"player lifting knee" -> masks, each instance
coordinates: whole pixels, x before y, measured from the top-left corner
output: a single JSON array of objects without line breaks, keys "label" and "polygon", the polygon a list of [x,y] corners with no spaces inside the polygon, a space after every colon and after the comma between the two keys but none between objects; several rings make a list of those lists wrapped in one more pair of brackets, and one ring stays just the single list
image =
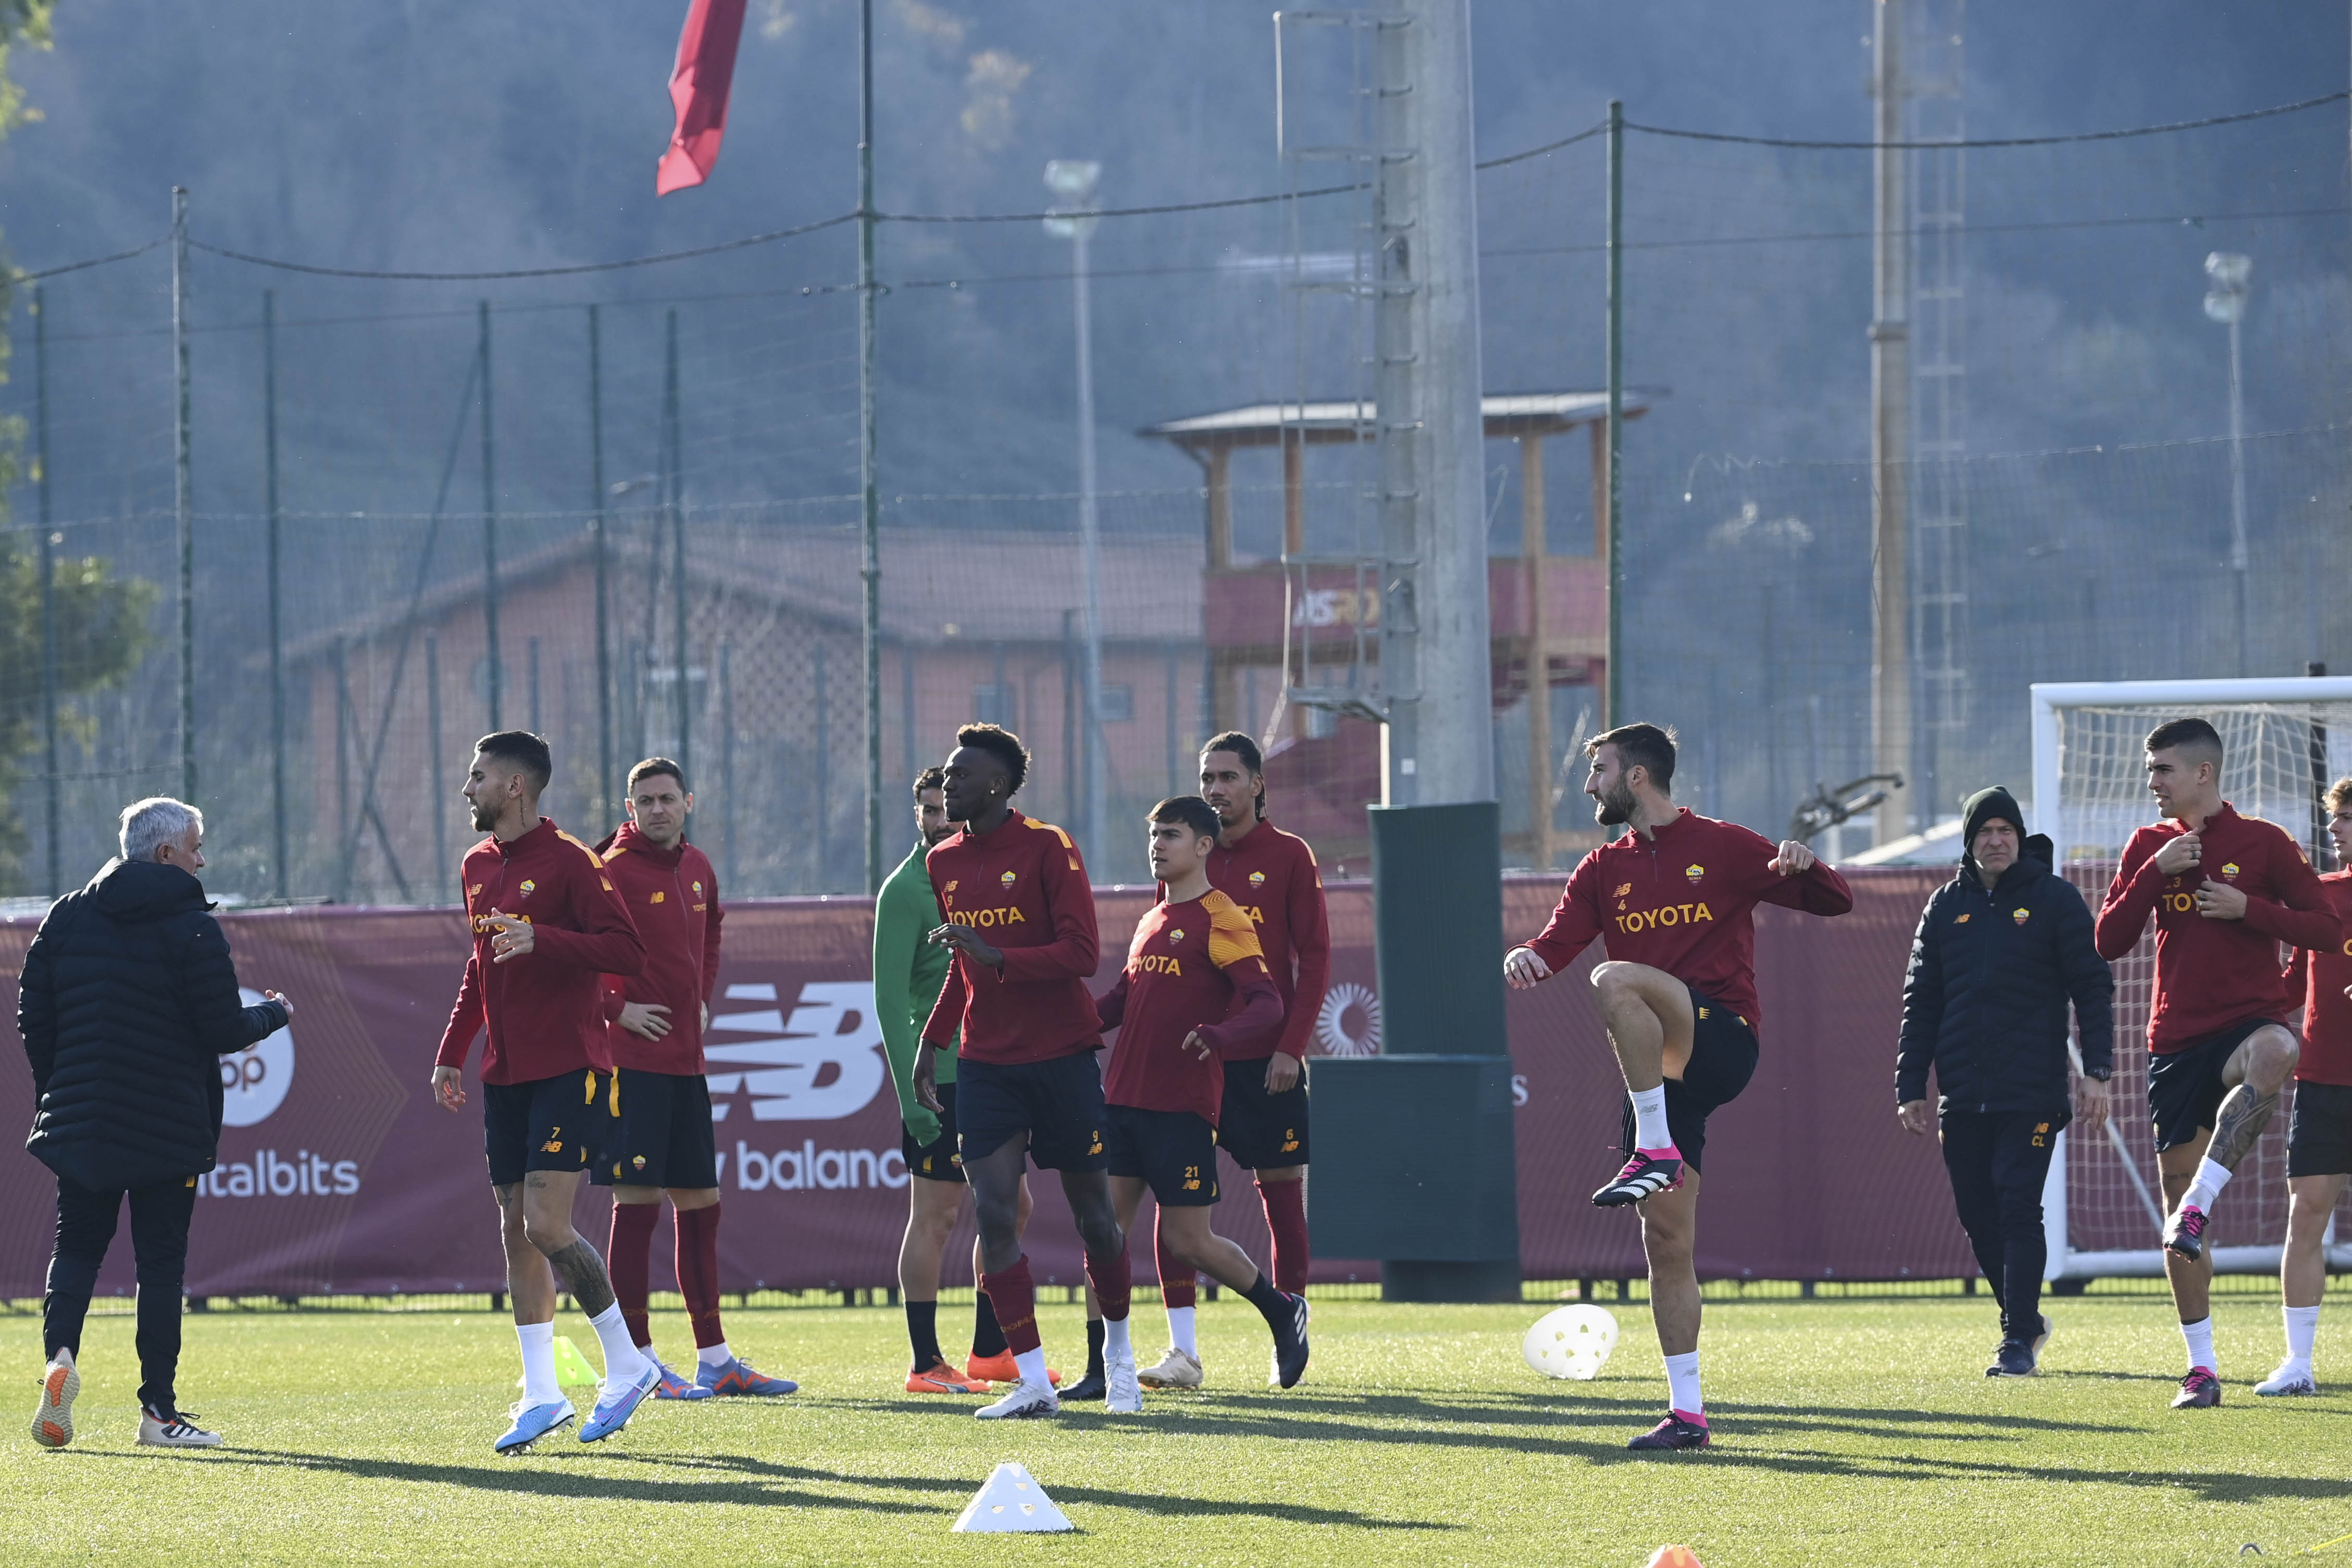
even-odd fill
[{"label": "player lifting knee", "polygon": [[1157,1202],[1159,1240],[1188,1280],[1199,1270],[1245,1297],[1264,1315],[1274,1337],[1275,1381],[1285,1389],[1296,1385],[1308,1361],[1305,1297],[1277,1289],[1237,1246],[1210,1230],[1210,1209],[1216,1200],[1217,1120],[1226,1095],[1222,1058],[1280,1030],[1283,1005],[1247,912],[1209,881],[1208,862],[1218,848],[1219,816],[1199,796],[1163,800],[1150,816],[1149,856],[1164,895],[1138,925],[1119,981],[1097,1005],[1102,1026],[1118,1031],[1105,1082],[1112,1194],[1122,1229],[1129,1231],[1147,1189]]},{"label": "player lifting knee", "polygon": [[2340,922],[2295,841],[2277,826],[2238,815],[2221,794],[2223,745],[2210,722],[2189,717],[2158,725],[2145,740],[2147,777],[2162,821],[2138,828],[2127,844],[2095,926],[2098,951],[2112,963],[2131,952],[2154,914],[2157,956],[2148,1027],[2150,1107],[2159,1168],[2170,1213],[2164,1229],[2165,1265],[2190,1363],[2173,1407],[2210,1407],[2221,1401],[2210,1309],[2209,1217],[2213,1203],[2268,1123],[2299,1055],[2299,1040],[2281,1019],[2289,1008],[2280,976],[2278,945],[2332,951],[2344,941]]},{"label": "player lifting knee", "polygon": [[975,1413],[989,1419],[1051,1416],[1058,1411],[1035,1320],[1034,1279],[1020,1244],[1019,1206],[1027,1161],[1058,1171],[1085,1248],[1087,1277],[1105,1313],[1108,1410],[1129,1414],[1142,1408],[1127,1322],[1131,1285],[1127,1246],[1111,1203],[1103,1141],[1106,1122],[1095,1003],[1086,983],[1099,960],[1094,902],[1081,857],[1065,832],[1013,811],[1009,801],[1025,779],[1030,756],[1015,735],[992,723],[962,727],[944,772],[944,809],[963,829],[928,851],[927,865],[943,921],[929,939],[952,952],[953,962],[918,1050],[913,1079],[918,1100],[936,1116],[946,1110],[936,1089],[938,1054],[961,1032],[956,1112],[964,1172],[975,1196],[986,1290],[1014,1356],[1021,1380],[1008,1395]]},{"label": "player lifting knee", "polygon": [[1624,836],[1588,854],[1574,869],[1545,932],[1505,958],[1506,981],[1522,990],[1553,975],[1600,937],[1611,960],[1595,966],[1591,978],[1628,1089],[1622,1131],[1627,1163],[1591,1200],[1600,1206],[1638,1205],[1649,1268],[1652,1312],[1670,1381],[1670,1415],[1630,1446],[1637,1449],[1699,1447],[1708,1443],[1696,1356],[1702,1304],[1694,1261],[1696,1212],[1708,1116],[1744,1089],[1757,1065],[1759,1015],[1754,980],[1753,908],[1762,901],[1823,916],[1845,913],[1853,900],[1843,879],[1800,842],[1772,844],[1747,829],[1675,807],[1669,793],[1676,756],[1674,736],[1648,723],[1613,728],[1586,743],[1592,765],[1585,788],[1602,826],[1626,826]]}]

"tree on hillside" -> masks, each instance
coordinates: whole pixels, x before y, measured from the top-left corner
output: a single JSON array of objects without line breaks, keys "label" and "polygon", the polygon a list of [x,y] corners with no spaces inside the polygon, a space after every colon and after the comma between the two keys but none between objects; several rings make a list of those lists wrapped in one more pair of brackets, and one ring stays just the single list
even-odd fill
[{"label": "tree on hillside", "polygon": [[[21,888],[25,828],[13,801],[26,755],[41,743],[46,643],[37,546],[16,529],[0,532],[0,887]],[[60,698],[89,692],[117,683],[138,666],[149,645],[148,617],[157,594],[152,583],[118,577],[102,558],[56,559],[50,597],[55,624],[57,685]],[[38,116],[7,70],[16,47],[49,47],[53,0],[0,0],[0,137]],[[5,494],[18,479],[25,429],[21,418],[0,422],[0,521],[6,521]],[[5,374],[11,343],[6,326],[13,306],[14,269],[0,275],[0,374]],[[87,727],[69,713],[60,713],[60,726],[73,732]]]}]

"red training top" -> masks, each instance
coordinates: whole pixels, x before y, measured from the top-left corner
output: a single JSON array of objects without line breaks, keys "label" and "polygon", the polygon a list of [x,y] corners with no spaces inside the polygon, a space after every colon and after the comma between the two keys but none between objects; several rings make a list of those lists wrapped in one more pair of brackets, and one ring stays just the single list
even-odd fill
[{"label": "red training top", "polygon": [[[703,852],[686,840],[664,850],[629,821],[597,847],[608,879],[618,888],[646,948],[646,964],[635,977],[604,976],[604,986],[611,1057],[616,1067],[680,1076],[703,1074],[701,1013],[713,990],[719,963],[721,913],[713,868]],[[617,1019],[624,1001],[667,1006],[669,1030],[661,1039],[650,1040],[620,1027]]]},{"label": "red training top", "polygon": [[[1238,843],[1213,851],[1208,868],[1213,888],[1227,896],[1250,917],[1286,1013],[1280,1032],[1241,1031],[1221,1049],[1224,1060],[1263,1060],[1277,1051],[1304,1059],[1318,1021],[1330,975],[1330,942],[1326,901],[1314,854],[1305,840],[1261,820]],[[1237,994],[1233,1004],[1237,1009],[1249,1005]]]},{"label": "red training top", "polygon": [[944,921],[971,927],[1003,954],[1002,968],[991,967],[958,952],[921,1038],[942,1049],[955,1049],[961,1060],[1006,1064],[1044,1061],[1102,1047],[1094,1002],[1087,984],[1099,962],[1095,903],[1079,852],[1064,830],[1013,812],[990,834],[961,831],[930,848],[925,862]]},{"label": "red training top", "polygon": [[1846,882],[1824,861],[1794,877],[1772,869],[1778,847],[1745,827],[1681,810],[1645,840],[1636,830],[1588,853],[1572,872],[1545,931],[1527,945],[1557,974],[1597,937],[1604,937],[1608,957],[1662,969],[1743,1019],[1760,1037],[1761,1021],[1754,978],[1753,909],[1759,901],[1829,917],[1849,911],[1854,900]]},{"label": "red training top", "polygon": [[[1192,1112],[1216,1125],[1225,1086],[1220,1059],[1256,1059],[1236,1052],[1277,1033],[1283,1004],[1248,914],[1223,892],[1213,889],[1199,900],[1155,905],[1139,924],[1118,982],[1097,1004],[1101,1028],[1120,1030],[1105,1078],[1106,1102],[1153,1110]],[[1184,1044],[1196,1030],[1212,1050],[1205,1057]]]},{"label": "red training top", "polygon": [[[480,1079],[488,1085],[535,1081],[588,1068],[611,1071],[599,976],[637,974],[646,964],[646,949],[598,856],[543,816],[538,826],[509,843],[488,838],[466,854],[460,875],[474,940],[457,998],[437,1053],[436,1065],[463,1068],[476,1034],[488,1027]],[[533,927],[533,951],[501,963],[492,961],[492,930],[483,918],[494,912],[521,917]]]},{"label": "red training top", "polygon": [[[2331,949],[2314,952],[2297,947],[2287,970],[2289,996],[2301,993],[2305,1001],[2304,1044],[2294,1076],[2300,1081],[2352,1086],[2352,1000],[2346,996],[2346,987],[2352,984],[2352,940],[2346,940]],[[2342,870],[2319,877],[2323,893],[2348,932],[2352,934],[2352,870]]]},{"label": "red training top", "polygon": [[[2333,951],[2344,941],[2341,923],[2322,891],[2319,879],[2294,839],[2273,823],[2242,816],[2225,802],[2200,828],[2200,865],[2168,878],[2153,862],[2166,842],[2189,831],[2177,818],[2142,826],[2128,842],[2095,922],[2096,950],[2110,962],[2126,957],[2138,942],[2152,910],[2156,915],[2156,967],[2147,1041],[2151,1052],[2170,1055],[2252,1018],[2283,1018],[2295,1005],[2282,979],[2278,944]],[[2197,912],[2194,894],[2210,874],[2249,895],[2243,920],[2210,919]]]}]

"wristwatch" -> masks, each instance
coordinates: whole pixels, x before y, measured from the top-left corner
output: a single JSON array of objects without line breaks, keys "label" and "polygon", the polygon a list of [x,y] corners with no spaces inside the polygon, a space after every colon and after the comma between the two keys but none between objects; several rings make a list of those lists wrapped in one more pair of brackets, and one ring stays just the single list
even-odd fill
[{"label": "wristwatch", "polygon": [[2111,1067],[2104,1068],[2083,1068],[2083,1077],[2105,1083],[2110,1080],[2113,1070]]}]

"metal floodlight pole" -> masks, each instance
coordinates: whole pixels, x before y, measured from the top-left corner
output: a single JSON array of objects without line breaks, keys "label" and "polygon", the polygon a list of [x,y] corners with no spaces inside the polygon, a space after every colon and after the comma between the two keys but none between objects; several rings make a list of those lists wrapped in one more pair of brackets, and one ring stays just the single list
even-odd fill
[{"label": "metal floodlight pole", "polygon": [[61,782],[59,776],[59,653],[55,605],[55,538],[52,522],[51,456],[48,439],[46,310],[44,292],[37,282],[32,289],[31,308],[35,326],[36,436],[37,488],[39,530],[40,609],[42,620],[42,709],[45,751],[45,802],[47,896],[54,900],[61,895]]},{"label": "metal floodlight pole", "polygon": [[287,720],[282,635],[282,555],[274,321],[275,290],[264,289],[262,312],[265,500],[267,515],[267,610],[271,691],[271,732],[274,892],[280,900],[290,897],[289,805],[287,771]]},{"label": "metal floodlight pole", "polygon": [[[1872,365],[1873,583],[1874,632],[1872,682],[1873,772],[1914,777],[1911,754],[1912,700],[1907,562],[1907,503],[1910,366],[1908,331],[1909,274],[1903,137],[1902,0],[1878,0],[1874,35],[1874,310],[1869,330]],[[1906,805],[1890,795],[1874,816],[1874,843],[1884,845],[1908,830]]]},{"label": "metal floodlight pole", "polygon": [[174,507],[178,552],[179,741],[182,796],[194,805],[197,790],[195,751],[194,618],[192,467],[192,404],[187,305],[188,300],[187,189],[173,187],[172,268],[172,305],[175,384]]},{"label": "metal floodlight pole", "polygon": [[862,585],[861,640],[866,753],[866,889],[877,893],[885,872],[880,707],[880,568],[878,525],[876,320],[876,228],[873,169],[873,0],[860,0],[859,18],[858,271],[860,381],[859,454],[862,537]]},{"label": "metal floodlight pole", "polygon": [[664,501],[668,512],[673,543],[672,575],[674,637],[674,708],[677,731],[678,763],[689,780],[692,776],[691,696],[688,674],[688,595],[683,500],[683,465],[677,312],[674,308],[666,311],[666,344],[663,431],[667,458]]},{"label": "metal floodlight pole", "polygon": [[587,308],[589,392],[593,511],[590,524],[595,622],[599,766],[596,795],[600,826],[610,826],[614,820],[611,786],[614,772],[613,696],[609,622],[608,502],[604,464],[601,384],[601,342],[599,307],[592,303]]},{"label": "metal floodlight pole", "polygon": [[489,301],[483,300],[478,303],[483,549],[484,554],[484,611],[488,728],[494,731],[501,729],[502,666],[499,630],[499,583],[498,552],[490,316]]},{"label": "metal floodlight pole", "polygon": [[2231,566],[2235,578],[2235,608],[2238,675],[2250,676],[2251,618],[2248,584],[2249,555],[2242,439],[2243,434],[2241,331],[2250,292],[2251,258],[2239,253],[2211,252],[2203,263],[2210,287],[2203,302],[2206,316],[2228,327],[2228,408],[2231,495]]},{"label": "metal floodlight pole", "polygon": [[1090,215],[1097,201],[1100,164],[1091,162],[1056,159],[1048,163],[1045,180],[1069,213],[1045,220],[1048,234],[1071,240],[1074,293],[1082,635],[1083,779],[1081,840],[1090,867],[1102,864],[1107,812],[1107,762],[1102,708],[1102,620],[1091,341],[1089,239],[1099,220]]},{"label": "metal floodlight pole", "polygon": [[1605,563],[1606,634],[1603,731],[1623,721],[1622,491],[1623,417],[1622,331],[1623,108],[1622,100],[1610,100],[1607,136],[1606,380],[1605,492],[1607,559]]}]

